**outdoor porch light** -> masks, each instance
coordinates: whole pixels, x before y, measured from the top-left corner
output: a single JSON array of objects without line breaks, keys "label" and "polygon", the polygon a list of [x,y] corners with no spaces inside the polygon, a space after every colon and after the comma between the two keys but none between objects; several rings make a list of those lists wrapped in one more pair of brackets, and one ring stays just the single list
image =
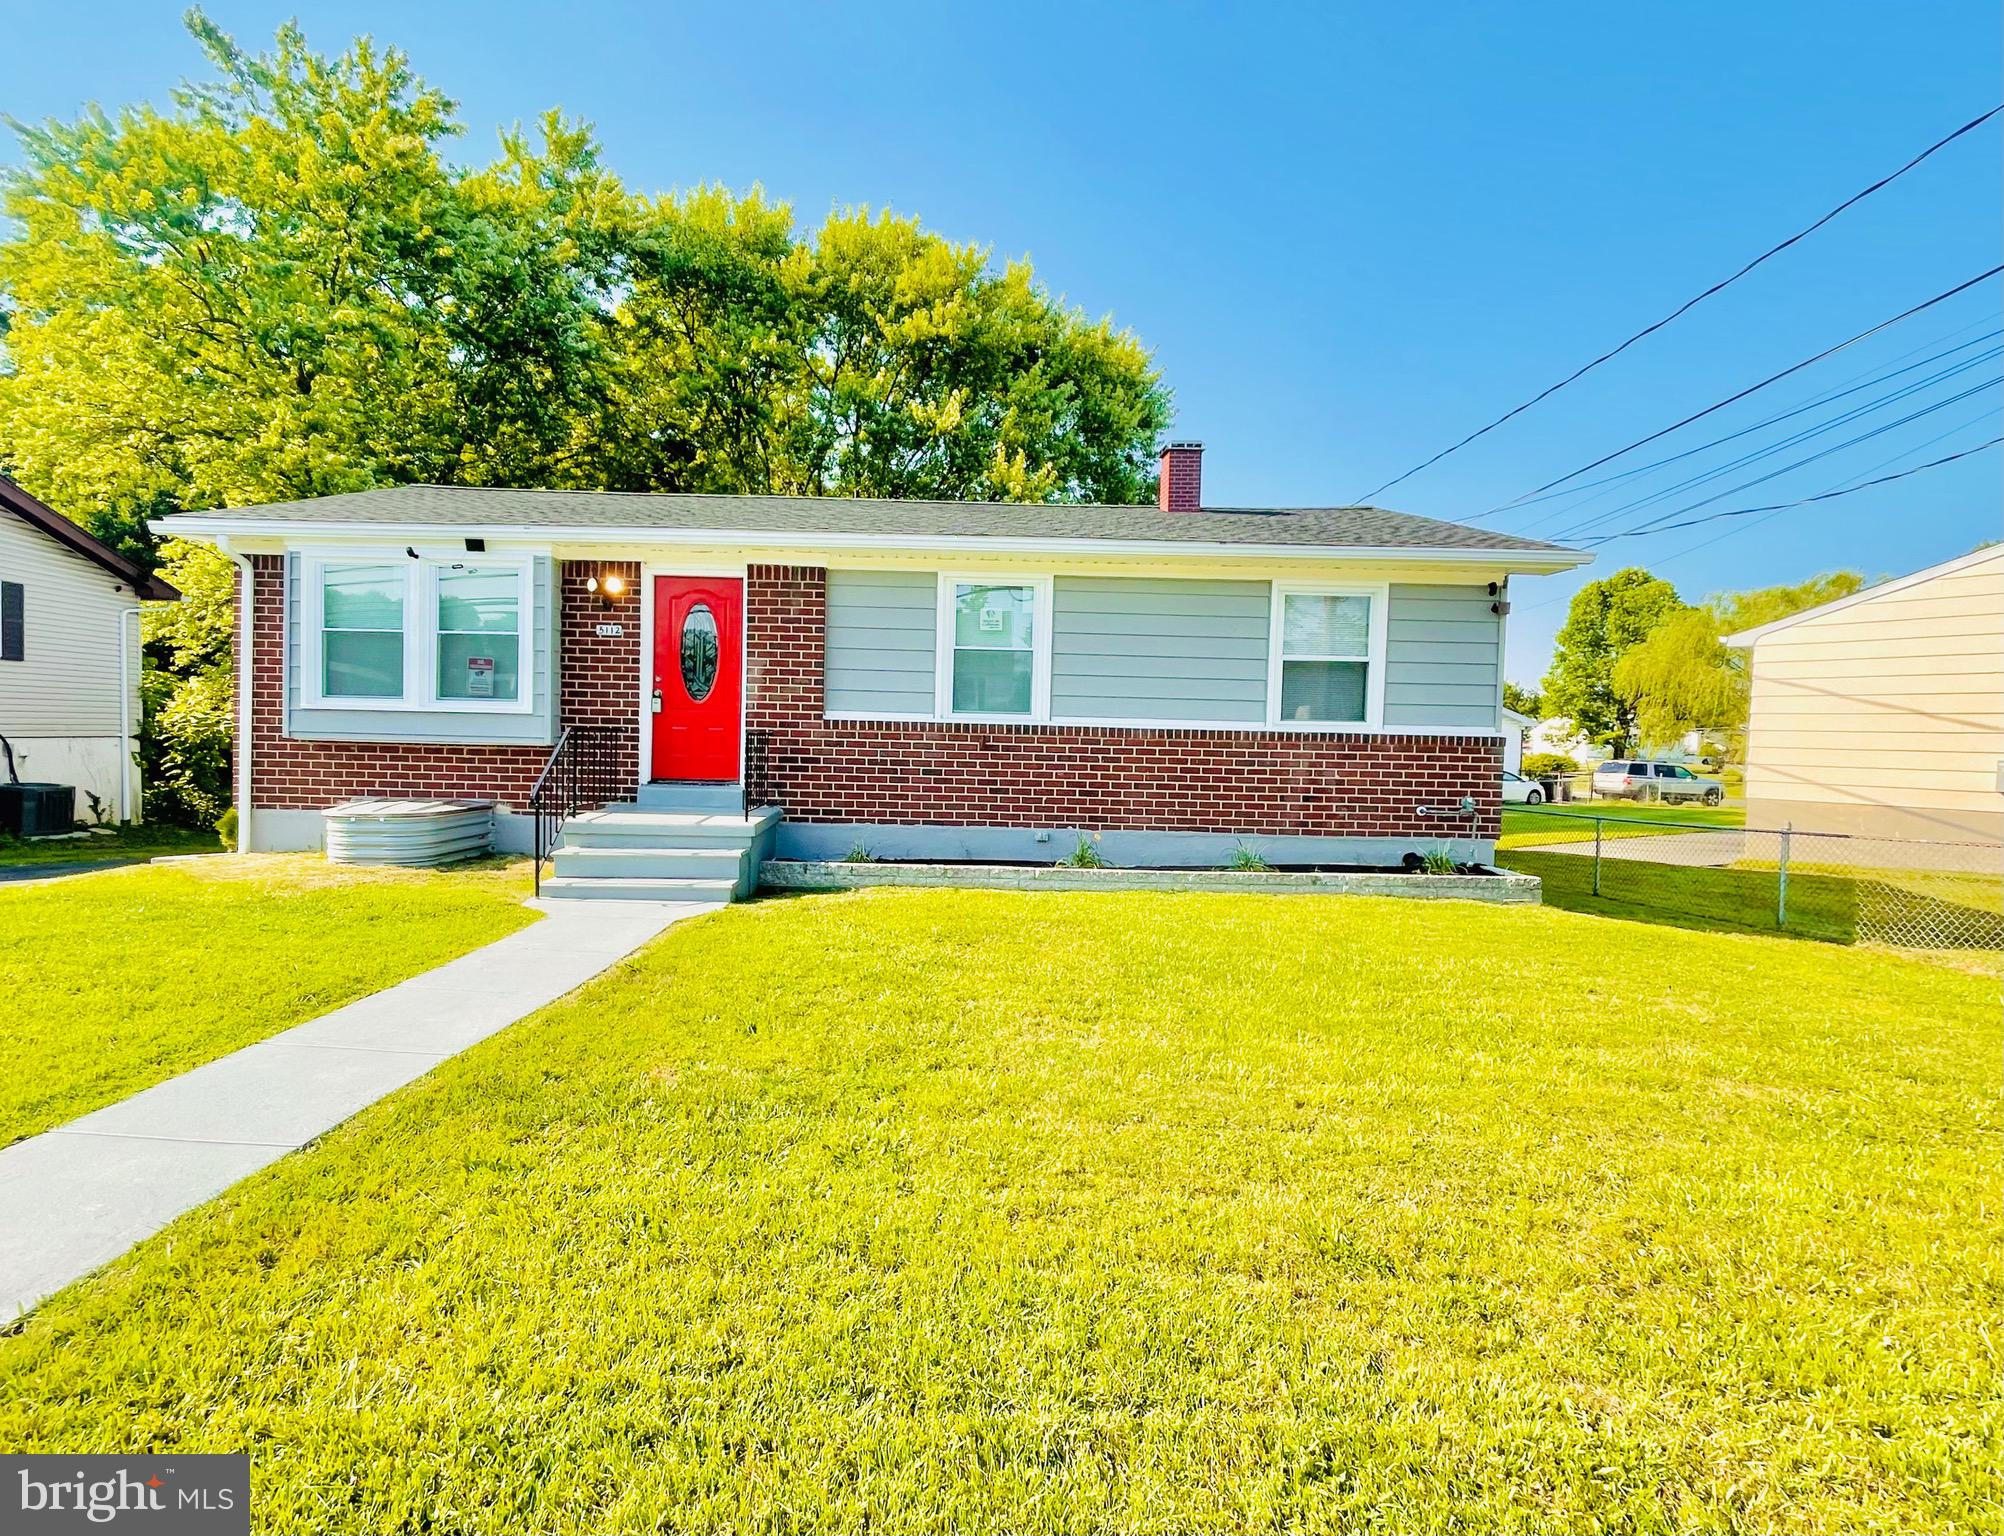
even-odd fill
[{"label": "outdoor porch light", "polygon": [[586,585],[589,592],[597,596],[602,606],[610,606],[618,602],[625,594],[626,586],[624,578],[616,574],[608,574],[602,579],[596,575],[588,577]]}]

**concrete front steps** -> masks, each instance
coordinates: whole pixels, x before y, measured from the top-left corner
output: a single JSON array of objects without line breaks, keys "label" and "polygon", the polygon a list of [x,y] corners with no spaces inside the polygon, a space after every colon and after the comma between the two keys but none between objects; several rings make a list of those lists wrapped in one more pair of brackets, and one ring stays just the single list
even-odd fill
[{"label": "concrete front steps", "polygon": [[[773,805],[743,813],[740,799],[729,800],[727,808],[664,808],[665,796],[648,793],[672,787],[649,786],[639,803],[613,805],[567,818],[554,854],[554,875],[542,880],[541,894],[548,898],[724,902],[745,898],[755,889],[781,813]],[[705,798],[724,800],[723,787],[705,787]]]}]

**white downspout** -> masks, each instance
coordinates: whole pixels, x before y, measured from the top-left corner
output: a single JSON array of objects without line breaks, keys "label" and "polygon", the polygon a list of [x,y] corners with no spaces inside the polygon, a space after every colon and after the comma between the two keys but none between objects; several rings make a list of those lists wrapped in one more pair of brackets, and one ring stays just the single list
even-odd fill
[{"label": "white downspout", "polygon": [[132,822],[133,814],[136,743],[132,723],[133,682],[130,671],[131,653],[138,645],[138,631],[135,625],[129,640],[125,621],[139,618],[142,609],[135,606],[119,610],[118,619],[120,744],[119,819],[122,824]]},{"label": "white downspout", "polygon": [[231,550],[226,536],[218,539],[216,547],[236,565],[239,573],[239,634],[236,672],[237,708],[234,803],[237,813],[237,853],[251,850],[252,806],[251,802],[252,766],[252,675],[254,592],[254,572],[249,557]]}]

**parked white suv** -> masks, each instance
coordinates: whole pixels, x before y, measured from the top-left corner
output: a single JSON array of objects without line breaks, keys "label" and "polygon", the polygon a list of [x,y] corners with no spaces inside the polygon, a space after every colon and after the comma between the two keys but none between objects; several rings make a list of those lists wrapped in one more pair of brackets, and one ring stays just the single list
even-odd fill
[{"label": "parked white suv", "polygon": [[1520,774],[1506,769],[1502,773],[1501,800],[1506,804],[1522,804],[1537,805],[1542,803],[1545,797],[1541,786],[1535,781],[1526,778]]},{"label": "parked white suv", "polygon": [[1613,760],[1601,764],[1593,771],[1592,784],[1594,794],[1602,798],[1673,802],[1700,801],[1707,806],[1716,806],[1724,800],[1724,787],[1721,781],[1695,774],[1681,764],[1628,760]]}]

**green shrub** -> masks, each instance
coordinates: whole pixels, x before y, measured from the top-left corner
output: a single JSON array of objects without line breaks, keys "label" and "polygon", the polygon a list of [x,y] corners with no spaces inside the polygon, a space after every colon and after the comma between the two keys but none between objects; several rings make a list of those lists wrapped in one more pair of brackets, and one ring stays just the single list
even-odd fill
[{"label": "green shrub", "polygon": [[1234,871],[1257,872],[1271,870],[1272,866],[1258,851],[1241,841],[1235,849],[1228,867]]},{"label": "green shrub", "polygon": [[844,857],[843,862],[858,863],[870,863],[875,862],[874,856],[864,844],[859,841],[852,845],[849,851]]},{"label": "green shrub", "polygon": [[1579,772],[1579,764],[1572,757],[1557,753],[1538,753],[1528,755],[1523,759],[1521,771],[1524,777],[1534,779],[1568,776]]},{"label": "green shrub", "polygon": [[238,847],[238,813],[235,807],[231,805],[215,823],[215,829],[222,846],[234,852]]},{"label": "green shrub", "polygon": [[1459,872],[1458,865],[1451,850],[1443,845],[1437,845],[1420,855],[1420,872],[1432,875],[1451,875]]}]

